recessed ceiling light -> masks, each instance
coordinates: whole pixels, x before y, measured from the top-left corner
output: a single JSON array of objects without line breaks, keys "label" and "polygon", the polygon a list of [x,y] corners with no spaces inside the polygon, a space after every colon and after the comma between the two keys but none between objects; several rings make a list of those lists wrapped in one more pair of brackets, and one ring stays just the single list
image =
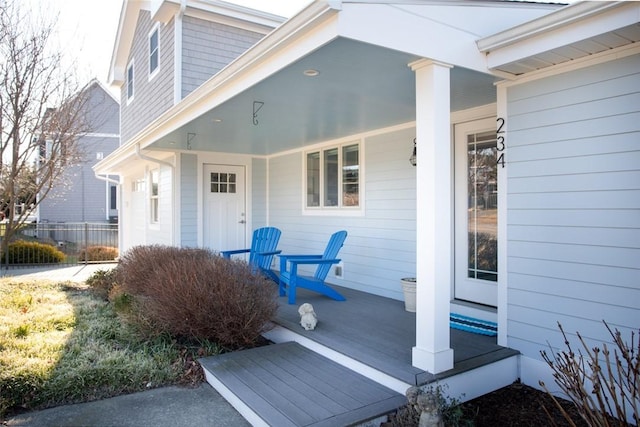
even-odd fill
[{"label": "recessed ceiling light", "polygon": [[217,118],[215,118],[211,121],[215,123],[219,123],[223,122],[223,119]]},{"label": "recessed ceiling light", "polygon": [[314,69],[308,69],[303,72],[303,74],[306,76],[310,77],[314,77],[319,75],[319,71],[318,71]]}]

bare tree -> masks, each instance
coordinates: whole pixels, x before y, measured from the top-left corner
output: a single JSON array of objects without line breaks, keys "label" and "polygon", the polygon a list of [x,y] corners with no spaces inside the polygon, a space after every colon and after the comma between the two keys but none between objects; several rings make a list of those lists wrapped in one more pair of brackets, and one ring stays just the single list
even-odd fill
[{"label": "bare tree", "polygon": [[33,209],[45,198],[53,186],[57,185],[66,169],[82,161],[83,155],[77,142],[79,137],[89,131],[85,114],[86,95],[79,89],[73,68],[63,68],[63,50],[55,47],[53,38],[57,17],[47,18],[35,15],[19,0],[0,0],[0,198],[0,207],[6,217],[0,231],[2,253],[6,253],[8,242],[22,226],[31,210],[15,208],[18,203]]}]

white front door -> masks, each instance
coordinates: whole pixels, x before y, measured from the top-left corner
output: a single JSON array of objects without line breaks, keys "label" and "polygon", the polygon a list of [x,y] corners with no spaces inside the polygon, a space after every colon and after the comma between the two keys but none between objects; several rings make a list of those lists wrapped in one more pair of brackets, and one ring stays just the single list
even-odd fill
[{"label": "white front door", "polygon": [[245,247],[246,220],[245,201],[245,170],[244,166],[220,165],[204,165],[204,246],[217,251],[226,250],[240,249]]},{"label": "white front door", "polygon": [[497,307],[497,224],[497,177],[496,118],[489,118],[455,125],[455,271],[454,298]]}]

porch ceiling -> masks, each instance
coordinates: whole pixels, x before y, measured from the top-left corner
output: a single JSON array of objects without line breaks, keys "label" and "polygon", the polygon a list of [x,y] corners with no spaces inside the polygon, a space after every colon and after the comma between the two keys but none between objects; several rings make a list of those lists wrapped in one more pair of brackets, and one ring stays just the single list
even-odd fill
[{"label": "porch ceiling", "polygon": [[[196,150],[265,155],[298,148],[310,144],[415,120],[415,76],[407,64],[420,58],[412,55],[343,38],[337,38],[236,96],[159,139],[147,148],[162,150]],[[451,73],[451,110],[455,111],[495,102],[494,77],[455,66]],[[309,69],[318,70],[317,77],[306,77],[303,72]],[[254,125],[253,109],[257,109]]]}]

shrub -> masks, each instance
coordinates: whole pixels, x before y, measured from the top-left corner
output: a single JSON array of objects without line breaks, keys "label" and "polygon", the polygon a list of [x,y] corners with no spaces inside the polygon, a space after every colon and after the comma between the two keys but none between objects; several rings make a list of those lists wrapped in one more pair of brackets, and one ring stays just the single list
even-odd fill
[{"label": "shrub", "polygon": [[118,252],[117,248],[113,247],[103,246],[90,246],[81,251],[79,257],[79,261],[108,261],[115,260],[118,256]]},{"label": "shrub", "polygon": [[[64,261],[66,257],[64,253],[51,245],[35,242],[31,242],[19,240],[15,242],[9,243],[7,252],[9,264],[40,264],[59,263]],[[2,263],[7,262],[5,255],[4,253],[2,256]]]},{"label": "shrub", "polygon": [[[600,347],[591,347],[587,345],[581,335],[576,333],[583,349],[574,351],[561,325],[557,324],[563,336],[567,350],[550,355],[545,351],[541,352],[542,357],[552,370],[555,382],[574,404],[580,415],[589,425],[606,426],[628,426],[627,421],[633,421],[636,425],[640,425],[640,339],[636,344],[634,331],[632,332],[630,344],[624,341],[619,330],[612,331],[608,324],[604,323],[616,346],[612,353],[605,343]],[[555,404],[559,407],[559,403],[541,380],[540,385],[553,399]],[[566,420],[572,420],[563,410]]]},{"label": "shrub", "polygon": [[112,289],[116,284],[116,273],[115,269],[109,269],[107,270],[99,270],[94,273],[87,279],[85,283],[90,287],[95,294],[102,298],[107,299]]},{"label": "shrub", "polygon": [[161,334],[166,333],[179,337],[214,341],[225,347],[232,349],[254,346],[261,334],[269,328],[277,309],[276,289],[271,282],[259,274],[254,274],[248,264],[242,261],[225,259],[206,249],[181,248],[153,245],[135,247],[123,255],[117,270],[117,281],[120,286],[119,293],[124,293],[132,296],[131,312],[128,317],[149,333]]}]

